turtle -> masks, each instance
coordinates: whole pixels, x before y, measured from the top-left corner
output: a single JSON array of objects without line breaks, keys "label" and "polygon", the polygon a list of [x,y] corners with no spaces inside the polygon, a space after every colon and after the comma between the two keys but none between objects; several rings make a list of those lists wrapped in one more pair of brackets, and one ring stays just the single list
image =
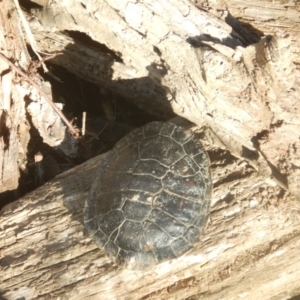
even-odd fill
[{"label": "turtle", "polygon": [[120,140],[116,144],[106,157],[97,173],[89,191],[84,211],[84,223],[87,233],[106,254],[114,260],[115,264],[122,265],[127,269],[142,270],[165,261],[177,258],[191,249],[198,242],[205,226],[209,213],[212,188],[212,181],[210,167],[210,161],[207,153],[193,132],[170,122],[163,122],[155,121],[134,130]]}]

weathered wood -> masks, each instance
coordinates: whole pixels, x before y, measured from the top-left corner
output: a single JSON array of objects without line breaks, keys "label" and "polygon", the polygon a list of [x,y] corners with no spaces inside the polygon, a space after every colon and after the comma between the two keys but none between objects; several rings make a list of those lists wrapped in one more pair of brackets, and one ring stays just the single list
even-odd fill
[{"label": "weathered wood", "polygon": [[[26,155],[26,150],[29,139],[29,125],[26,119],[25,103],[23,99],[24,95],[24,90],[13,83],[14,74],[9,68],[6,62],[0,59],[0,150],[0,193],[7,191],[15,191],[18,187],[20,171],[25,169]],[[0,12],[0,38],[1,52],[18,60],[21,67],[26,68],[28,67],[30,59],[23,40],[20,28],[17,26],[15,8],[11,1],[6,1],[1,3]],[[0,201],[3,201],[3,197],[0,197]]]},{"label": "weathered wood", "polygon": [[[157,4],[145,2],[126,5],[126,1],[90,2],[67,1],[62,4],[50,2],[37,14],[39,19],[30,22],[36,42],[41,52],[63,51],[53,61],[68,68],[72,72],[126,95],[130,95],[132,100],[142,107],[166,114],[174,112],[200,125],[205,124],[213,129],[230,150],[247,159],[254,160],[245,153],[255,153],[256,167],[261,173],[273,178],[276,182],[296,196],[300,195],[299,172],[299,144],[298,137],[300,124],[299,115],[299,69],[297,69],[297,58],[293,54],[299,50],[296,28],[289,32],[276,31],[275,37],[262,39],[260,43],[243,47],[256,39],[250,31],[245,29],[230,15],[224,1],[194,2],[206,11],[197,9],[194,4],[183,0],[176,0]],[[275,33],[277,20],[283,23],[282,27],[298,28],[294,13],[284,14],[285,11],[292,12],[298,8],[294,2],[282,4],[276,2],[256,1],[242,11],[249,11],[249,18],[262,7],[264,12],[256,22],[261,21],[259,29],[272,28],[267,33]],[[87,47],[80,47],[76,41],[65,38],[59,33],[65,30],[83,32],[108,47],[113,56],[90,50],[86,51]],[[275,21],[264,27],[265,22],[269,21],[274,9]],[[241,18],[241,13],[235,9],[238,2],[233,2],[232,10]],[[2,182],[11,180],[11,175]],[[246,21],[248,16],[242,15]],[[28,128],[24,133],[28,135]]]},{"label": "weathered wood", "polygon": [[[96,158],[60,176],[16,202],[5,207],[0,213],[0,290],[3,297],[10,299],[23,297],[30,299],[81,299],[85,297],[115,299],[183,299],[187,298],[222,299],[286,299],[300,293],[298,251],[300,244],[300,205],[287,191],[299,196],[299,127],[299,59],[292,55],[299,52],[297,28],[290,37],[287,32],[277,32],[273,39],[265,38],[250,46],[248,32],[235,32],[225,21],[228,12],[224,1],[214,1],[206,11],[200,11],[190,2],[182,0],[166,1],[141,1],[135,3],[124,1],[70,1],[52,2],[38,15],[44,27],[32,22],[31,27],[38,46],[42,52],[63,51],[62,57],[57,56],[53,61],[66,67],[72,72],[126,94],[132,94],[133,101],[145,108],[150,103],[153,108],[158,107],[160,112],[173,111],[197,124],[206,125],[209,149],[213,169],[214,189],[211,218],[201,243],[185,256],[144,271],[131,271],[117,268],[84,233],[82,214],[85,199],[96,169],[100,166],[101,158]],[[256,19],[255,25],[263,25],[263,15],[256,12],[266,7],[277,12],[278,23],[271,21],[272,32],[277,25],[298,24],[289,14],[285,14],[278,1],[262,1],[247,2],[248,9],[238,10],[239,1],[231,1],[235,15],[246,21]],[[90,49],[74,40],[60,35],[63,30],[83,31],[94,40],[106,45],[115,55],[113,60],[96,49]],[[20,84],[12,87],[12,98],[25,115],[22,98],[29,94]],[[2,151],[4,156],[16,152],[18,123],[22,118],[17,116],[10,139],[9,152]],[[7,66],[1,66],[2,89]],[[287,10],[294,9],[290,1]],[[211,1],[204,1],[203,7]],[[5,38],[1,32],[1,42]],[[26,148],[26,140],[21,147]],[[1,15],[2,25],[5,17]]]},{"label": "weathered wood", "polygon": [[[51,87],[49,83],[44,81],[37,73],[32,71],[33,67],[25,42],[28,38],[24,32],[24,22],[20,16],[21,10],[15,5],[19,2],[10,0],[0,4],[0,19],[1,29],[0,36],[1,52],[0,59],[0,91],[0,208],[11,200],[19,197],[24,186],[21,175],[28,173],[28,164],[33,164],[33,155],[29,156],[28,152],[29,142],[32,137],[30,132],[32,124],[34,124],[34,129],[38,130],[45,143],[52,147],[56,147],[62,152],[69,156],[74,155],[76,148],[76,142],[67,131],[62,120],[62,114],[58,108],[51,102]],[[26,102],[30,97],[31,103],[26,106]],[[46,100],[47,95],[52,107]],[[40,155],[39,151],[34,155]],[[27,113],[32,117],[28,117]]]},{"label": "weathered wood", "polygon": [[[157,110],[161,112],[173,112],[199,125],[205,124],[213,129],[227,147],[237,155],[256,162],[256,167],[260,173],[273,178],[277,183],[297,196],[300,194],[299,169],[292,166],[300,166],[299,153],[300,104],[299,71],[295,65],[296,59],[293,54],[291,37],[288,32],[279,31],[272,37],[264,37],[258,43],[249,45],[252,36],[249,30],[237,32],[225,22],[230,17],[222,0],[217,4],[222,6],[224,15],[220,17],[198,9],[190,2],[183,0],[162,2],[144,1],[134,4],[123,1],[102,1],[98,3],[87,3],[83,5],[76,1],[67,1],[65,9],[61,9],[60,4],[53,3],[37,14],[43,28],[32,21],[32,28],[41,51],[62,51],[62,55],[55,57],[53,61],[67,68],[72,72],[124,94],[143,108]],[[64,30],[84,32],[94,40],[107,46],[116,56],[109,58],[96,49],[86,51],[75,40],[68,38],[64,39],[59,32]],[[242,25],[233,27],[240,29]]]},{"label": "weathered wood", "polygon": [[0,214],[0,246],[1,250],[0,271],[1,293],[7,299],[15,299],[21,297],[32,299],[80,299],[87,297],[94,299],[101,297],[107,299],[183,299],[193,296],[206,299],[234,299],[238,298],[255,299],[285,299],[298,293],[300,288],[299,282],[300,270],[298,255],[300,243],[300,233],[299,202],[294,201],[282,190],[266,181],[248,164],[217,148],[211,148],[209,152],[212,163],[215,190],[212,201],[212,210],[210,220],[201,242],[191,252],[176,260],[170,261],[143,271],[132,271],[116,267],[95,245],[84,233],[82,212],[87,193],[95,172],[101,163],[102,157],[95,158],[78,167],[60,175],[40,188],[4,208]]}]

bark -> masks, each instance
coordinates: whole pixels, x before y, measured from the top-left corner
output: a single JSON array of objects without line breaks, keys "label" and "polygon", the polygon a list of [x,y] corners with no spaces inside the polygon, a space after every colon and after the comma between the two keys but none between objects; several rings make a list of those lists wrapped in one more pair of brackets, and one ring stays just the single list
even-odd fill
[{"label": "bark", "polygon": [[[28,153],[28,149],[31,136],[30,130],[32,126],[39,131],[40,135],[48,145],[61,151],[68,156],[72,156],[76,151],[77,143],[67,131],[66,127],[60,117],[46,100],[44,96],[51,97],[51,88],[49,83],[44,81],[36,72],[34,67],[34,63],[30,61],[30,56],[27,50],[26,41],[34,42],[33,37],[24,32],[24,24],[28,26],[26,19],[22,20],[20,13],[22,13],[17,1],[4,1],[0,6],[1,37],[0,78],[0,207],[2,207],[12,199],[18,198],[23,191],[22,180],[22,174],[28,173],[28,164],[35,164],[38,168],[40,152],[35,153],[30,157]],[[29,98],[31,103],[26,105]],[[34,85],[30,84],[30,81],[34,81]],[[34,50],[35,43],[31,45]],[[28,118],[27,113],[32,117]]]},{"label": "bark", "polygon": [[[24,90],[18,85],[13,84],[13,79],[14,75],[5,62],[0,59],[0,148],[0,193],[8,191],[15,191],[18,186],[18,182],[20,174],[20,170],[24,170],[26,157],[26,149],[29,139],[28,129],[29,125],[26,119],[25,113],[24,96]],[[17,60],[20,66],[26,69],[29,64],[29,57],[19,27],[14,22],[13,5],[9,2],[1,3],[0,16],[0,34],[1,52]],[[11,19],[7,17],[11,14]],[[10,101],[12,97],[15,101]]]},{"label": "bark", "polygon": [[[298,251],[300,244],[299,204],[290,193],[297,197],[300,191],[299,130],[299,59],[294,55],[299,52],[296,11],[300,8],[292,1],[282,4],[278,2],[254,1],[245,5],[243,1],[198,1],[194,3],[181,0],[160,2],[151,0],[134,3],[123,1],[50,1],[29,24],[39,51],[44,53],[60,51],[50,62],[61,65],[77,75],[125,95],[132,101],[158,115],[172,116],[174,112],[202,127],[206,134],[205,143],[211,158],[214,182],[210,221],[201,242],[187,255],[144,271],[131,271],[118,268],[95,245],[84,233],[82,211],[88,190],[97,168],[101,166],[101,156],[59,176],[38,189],[4,208],[0,214],[0,289],[4,298],[77,299],[87,297],[94,299],[101,297],[111,299],[237,299],[287,299],[300,293]],[[30,131],[26,127],[23,135],[18,134],[22,124],[26,124],[25,109],[22,101],[25,96],[35,97],[31,89],[25,82],[13,83],[9,91],[5,80],[11,81],[8,65],[1,66],[2,99],[13,98],[13,106],[4,106],[1,112],[1,142],[2,184],[14,177],[11,190],[17,187],[18,166],[15,162],[16,155],[20,156],[19,141]],[[5,33],[12,32],[17,46],[4,54],[10,58],[14,57],[25,70],[28,65],[26,50],[17,38],[17,29],[7,29],[6,17],[3,13],[1,20]],[[93,48],[72,38],[72,32],[83,32],[99,43],[99,48]],[[5,1],[0,12],[12,11],[13,3]],[[5,164],[14,166],[14,174],[4,173]],[[1,42],[6,50],[10,47],[1,32]],[[4,139],[3,128],[10,133],[8,141]],[[59,133],[66,130],[60,125],[54,130]],[[259,32],[272,35],[260,39]],[[250,25],[243,26],[233,16]],[[292,30],[283,32],[278,25]],[[26,140],[20,147],[26,149]],[[19,20],[13,13],[12,20]],[[251,24],[257,30],[249,30]],[[38,117],[35,126],[40,127]],[[7,123],[11,118],[13,127]],[[22,113],[12,118],[17,111]]]},{"label": "bark", "polygon": [[[37,22],[31,22],[38,46],[41,51],[61,51],[62,55],[55,57],[52,61],[64,66],[76,74],[108,87],[128,97],[140,106],[157,114],[173,112],[199,125],[209,126],[220,138],[227,148],[235,154],[252,162],[260,173],[270,177],[284,188],[299,196],[299,142],[298,138],[300,122],[299,117],[299,75],[292,49],[291,34],[278,30],[274,36],[266,36],[256,43],[250,45],[257,37],[231,17],[224,3],[220,2],[218,9],[223,11],[223,17],[218,17],[198,9],[191,3],[178,0],[156,4],[145,1],[137,4],[115,1],[82,4],[76,1],[66,3],[66,9],[62,10],[59,4],[51,4],[36,14],[43,26],[39,26]],[[64,30],[84,32],[94,40],[106,46],[113,55],[108,55],[96,49],[87,50],[71,38],[67,39],[56,33]],[[232,28],[226,22],[231,23]]]},{"label": "bark", "polygon": [[[82,299],[86,297],[93,299],[200,299],[287,299],[299,293],[299,283],[300,269],[298,255],[300,240],[299,202],[294,201],[277,186],[271,185],[255,172],[249,164],[213,147],[208,148],[212,163],[215,190],[212,200],[210,221],[200,243],[189,253],[179,258],[142,271],[133,271],[120,268],[114,265],[84,232],[83,221],[83,209],[88,190],[98,168],[101,164],[102,157],[97,157],[80,166],[60,175],[40,188],[4,208],[1,213],[0,247],[2,256],[0,277],[2,296],[7,299],[15,299],[21,297],[28,299]],[[212,142],[205,140],[206,147]]]}]

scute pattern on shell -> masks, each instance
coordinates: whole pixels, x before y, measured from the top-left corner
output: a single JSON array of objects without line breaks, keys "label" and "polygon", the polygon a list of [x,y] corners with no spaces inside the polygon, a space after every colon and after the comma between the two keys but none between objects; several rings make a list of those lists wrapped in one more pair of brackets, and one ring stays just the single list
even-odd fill
[{"label": "scute pattern on shell", "polygon": [[171,123],[153,122],[131,132],[116,144],[104,161],[91,187],[85,209],[84,220],[86,229],[99,247],[103,248],[106,254],[114,259],[116,263],[121,264],[130,269],[143,269],[167,260],[179,257],[193,247],[198,241],[206,222],[209,212],[212,184],[209,158],[203,147],[193,133]]}]

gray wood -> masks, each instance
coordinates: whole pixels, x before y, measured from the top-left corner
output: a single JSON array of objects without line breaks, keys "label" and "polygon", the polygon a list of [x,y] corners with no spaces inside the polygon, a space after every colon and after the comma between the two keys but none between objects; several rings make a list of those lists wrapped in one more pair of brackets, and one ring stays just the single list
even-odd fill
[{"label": "gray wood", "polygon": [[[269,299],[285,299],[299,292],[299,265],[298,252],[300,241],[299,203],[293,200],[287,195],[280,196],[283,190],[260,177],[248,163],[225,155],[215,155],[217,148],[207,148],[212,158],[213,175],[215,187],[213,195],[210,220],[200,243],[190,252],[184,256],[142,271],[133,271],[114,266],[112,261],[105,255],[85,233],[83,223],[83,210],[88,191],[97,169],[101,163],[103,157],[97,157],[57,177],[40,188],[4,208],[0,215],[0,240],[1,256],[0,273],[1,291],[8,300],[23,296],[29,299],[53,299],[58,297],[70,299],[84,298],[99,299],[99,296],[110,299],[139,299],[143,297],[153,299],[181,299],[196,295],[205,299],[230,299],[244,296],[248,299],[262,298]],[[227,156],[227,163],[224,167],[224,160]]]},{"label": "gray wood", "polygon": [[[101,166],[101,156],[59,176],[38,189],[4,208],[0,213],[0,289],[2,296],[8,299],[23,297],[27,299],[80,299],[84,298],[97,299],[101,297],[109,299],[202,299],[287,299],[300,293],[298,252],[300,241],[299,203],[292,195],[299,196],[299,127],[299,58],[295,56],[299,49],[297,6],[293,0],[283,4],[278,1],[227,1],[198,1],[201,11],[192,3],[185,0],[140,2],[136,3],[120,1],[50,1],[38,18],[30,22],[32,32],[40,52],[63,50],[63,59],[57,56],[54,60],[76,74],[115,89],[120,93],[132,94],[132,101],[145,108],[149,104],[153,112],[157,108],[157,114],[170,114],[170,110],[202,127],[206,134],[205,145],[212,159],[214,190],[210,218],[204,238],[192,251],[180,258],[143,271],[130,271],[116,267],[85,234],[82,214],[86,195],[97,168]],[[12,98],[13,107],[1,108],[0,113],[9,115],[13,125],[5,124],[10,133],[9,152],[1,139],[1,186],[16,188],[18,171],[26,162],[25,150],[27,146],[28,130],[22,99],[29,94],[30,86],[23,82],[14,82],[8,98],[3,93],[7,65],[0,61],[2,101]],[[0,19],[2,25],[1,42],[7,56],[16,58],[22,66],[27,67],[25,46],[17,38],[20,34],[15,24],[19,24],[11,1],[2,1]],[[274,38],[263,38],[256,44],[245,47],[240,46],[247,35],[233,30],[225,21],[228,16],[228,7],[232,7],[231,13],[256,26],[267,34],[274,34]],[[120,60],[109,60],[107,55],[97,49],[89,49],[61,33],[64,29],[87,33],[92,39],[106,45]],[[186,40],[196,36],[197,47],[193,47]],[[7,11],[11,11],[11,20],[7,19]],[[3,166],[11,166],[8,174]],[[284,33],[278,26],[288,28]]]},{"label": "gray wood", "polygon": [[[299,104],[300,89],[298,84],[300,76],[297,64],[292,36],[287,32],[278,29],[272,36],[264,37],[256,43],[245,47],[249,42],[248,30],[241,36],[225,22],[230,16],[227,11],[222,16],[200,10],[191,3],[184,0],[174,2],[141,2],[137,4],[118,2],[81,3],[76,1],[67,1],[65,10],[58,4],[53,3],[37,13],[37,19],[31,25],[38,46],[42,52],[53,51],[62,51],[52,60],[78,75],[105,86],[124,95],[141,107],[159,115],[173,112],[201,126],[206,125],[216,133],[223,144],[236,155],[249,160],[261,174],[269,177],[297,197],[300,193],[299,170],[293,166],[300,166],[297,153],[300,147],[298,138],[300,125]],[[112,57],[96,49],[88,49],[75,40],[60,35],[63,30],[81,31],[110,49],[118,59]],[[217,1],[219,8],[227,9],[225,3]],[[293,22],[296,28],[295,19],[287,19],[287,23]],[[255,7],[256,11],[259,15],[259,9]]]}]

